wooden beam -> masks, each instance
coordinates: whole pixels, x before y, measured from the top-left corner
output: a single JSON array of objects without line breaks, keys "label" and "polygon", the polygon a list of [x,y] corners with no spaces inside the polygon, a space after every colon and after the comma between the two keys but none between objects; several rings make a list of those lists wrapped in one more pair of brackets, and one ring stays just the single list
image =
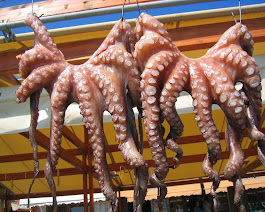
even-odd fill
[{"label": "wooden beam", "polygon": [[[83,187],[84,203],[84,212],[88,212],[88,190],[87,173],[83,173]],[[85,126],[83,127],[84,133],[84,143],[87,147],[90,150],[86,152],[88,153],[87,154],[82,154],[83,160],[87,165],[87,157],[92,157],[91,150],[91,146],[89,142],[88,133],[88,131]],[[91,171],[91,167],[89,167],[89,174]],[[91,166],[93,165],[89,163],[89,166]],[[92,158],[89,158],[89,160],[92,160]]]},{"label": "wooden beam", "polygon": [[[57,196],[61,196],[74,195],[79,195],[83,193],[83,189],[79,189],[81,190],[75,190],[59,191],[57,189],[56,194]],[[47,192],[43,193],[32,193],[30,194],[31,198],[46,197],[51,197],[51,193],[50,192]],[[27,194],[14,194],[16,195],[10,196],[11,201],[12,200],[23,199],[27,198]],[[94,191],[96,193],[101,193],[101,189],[99,188],[95,188]]]},{"label": "wooden beam", "polygon": [[[211,179],[207,177],[202,177],[204,178],[199,178],[185,179],[174,181],[169,181],[163,182],[167,185],[165,186],[176,186],[181,185],[194,184],[199,183],[212,182],[212,179]],[[258,172],[256,173],[249,173],[243,176],[242,177],[242,178],[257,177],[261,176],[265,176],[265,172]],[[127,185],[129,186],[125,186],[121,187],[121,190],[132,190],[134,189],[134,185]],[[226,180],[227,179],[223,177],[225,176],[220,176],[221,181],[222,180]],[[148,184],[148,188],[152,188],[151,184]]]},{"label": "wooden beam", "polygon": [[[164,183],[168,186],[184,185],[189,184],[201,183],[206,182],[211,182],[212,180],[207,177],[203,177],[205,178],[186,179],[175,181],[169,181]],[[83,188],[82,190],[64,191],[57,191],[57,196],[73,195],[82,194],[83,192]],[[253,173],[248,173],[244,175],[242,175],[242,178],[257,177],[261,176],[265,176],[265,172],[255,172]],[[48,193],[35,193],[31,194],[31,198],[44,197],[50,197],[50,192],[46,192]],[[10,196],[10,199],[22,199],[27,198],[27,194],[21,194],[15,195]],[[118,189],[122,190],[132,190],[134,189],[134,185],[129,185],[127,186],[123,186]],[[99,193],[101,192],[100,188],[94,188],[94,193]],[[222,176],[221,176],[221,180],[227,180]],[[80,172],[80,174],[82,173],[80,170],[74,169]],[[148,187],[151,188],[151,186],[149,183]],[[62,174],[61,171],[60,172],[61,177],[62,175]]]},{"label": "wooden beam", "polygon": [[[197,38],[185,39],[178,41],[176,41],[174,42],[177,47],[178,47],[180,51],[189,51],[201,49],[206,49],[210,48],[215,45],[218,40],[220,39],[221,35],[215,35],[211,36],[199,37]],[[265,29],[260,29],[256,30],[252,30],[251,33],[253,36],[254,43],[263,42],[265,41]]]},{"label": "wooden beam", "polygon": [[[83,162],[74,156],[68,154],[68,153],[65,149],[61,147],[59,153],[59,157],[61,158],[72,165],[81,170],[87,172],[88,170],[88,166],[83,163]],[[38,144],[47,150],[49,149],[49,147],[50,139],[43,134],[39,131],[36,131],[36,139]],[[21,135],[27,138],[29,137],[29,133],[27,132],[22,132]]]},{"label": "wooden beam", "polygon": [[258,157],[256,157],[258,158],[246,166],[241,170],[241,175],[244,175],[253,170],[257,168],[262,165],[262,164]]},{"label": "wooden beam", "polygon": [[[26,154],[6,155],[0,156],[0,163],[14,162],[21,161],[33,160],[33,156],[32,153],[24,153]],[[196,135],[194,136],[190,136],[182,137],[178,140],[178,144],[185,145],[183,144],[188,144],[201,142],[205,142],[205,139],[201,136],[203,135]],[[120,151],[117,144],[113,145],[107,145],[106,147],[106,151],[107,153],[112,152],[116,152]],[[81,155],[82,153],[80,149],[69,149],[64,151],[68,152],[66,153],[73,156]],[[46,159],[47,157],[47,152],[38,152],[38,155],[39,159]],[[144,141],[144,148],[149,148],[149,145],[147,141]],[[219,136],[220,139],[224,139],[224,132],[221,132]],[[243,137],[247,137],[248,136],[248,132],[246,130],[243,134]],[[265,128],[260,128],[261,132],[265,133]],[[257,147],[252,147],[249,149],[253,149]],[[28,138],[28,132],[26,137]],[[43,148],[47,149],[46,147]]]},{"label": "wooden beam", "polygon": [[[0,174],[0,181],[13,180],[27,179],[31,179],[33,176],[34,172],[32,171],[28,171],[26,172],[12,173],[4,174]],[[190,163],[203,162],[204,158],[205,158],[205,154],[196,154],[198,155],[183,156],[181,163],[182,164]],[[109,164],[108,167],[109,171],[120,171],[120,167],[124,167],[126,169],[133,169],[133,166],[124,162],[122,163]],[[81,174],[83,173],[79,170],[75,168],[68,168],[66,169],[59,169],[60,175],[61,176],[72,175]],[[257,155],[257,151],[255,147],[251,149],[245,149],[243,150],[245,157]],[[224,153],[223,151],[221,158],[219,159],[228,159],[229,157],[229,152],[225,151]],[[154,161],[152,160],[148,160],[146,161],[149,167],[154,167],[155,165]],[[42,178],[46,176],[44,176],[44,172],[42,169],[38,174],[37,178]],[[94,168],[92,167],[92,163],[90,163],[88,167],[91,168],[91,173],[95,174]],[[168,158],[169,165],[174,163],[173,158]],[[54,171],[54,176],[56,176],[57,171]]]},{"label": "wooden beam", "polygon": [[[31,153],[27,153],[23,154],[19,154],[7,155],[0,156],[0,163],[16,162],[21,161],[33,160],[33,154]],[[82,153],[80,149],[68,149],[66,150],[69,155],[78,156],[76,155],[81,155]],[[47,152],[38,152],[38,158],[41,159],[47,159]]]},{"label": "wooden beam", "polygon": [[[176,28],[168,30],[170,36],[173,41],[183,41],[187,40],[194,39],[199,41],[198,43],[200,43],[200,38],[210,37],[208,38],[212,38],[208,41],[210,42],[214,41],[212,39],[214,35],[216,40],[217,41],[222,34],[232,26],[235,25],[235,21],[229,21],[227,22],[215,23],[200,25],[195,26],[185,27]],[[265,21],[264,17],[260,18],[256,18],[252,19],[242,20],[242,23],[247,26],[253,37],[257,42],[261,42],[264,38],[263,32],[264,26],[262,23],[258,23],[258,21]],[[261,40],[258,38],[261,37]],[[181,44],[184,45],[186,44]]]},{"label": "wooden beam", "polygon": [[83,142],[70,130],[69,129],[67,126],[64,126],[63,129],[63,136],[66,138],[77,147],[85,154],[89,153],[88,152],[88,146]]},{"label": "wooden beam", "polygon": [[[207,177],[202,178],[184,179],[182,180],[164,182],[168,186],[186,185],[189,184],[201,183],[208,182],[212,182],[212,180]],[[56,192],[57,196],[61,196],[72,195],[82,194],[83,190],[83,189],[79,190],[63,191],[58,191]],[[242,176],[242,178],[257,177],[261,176],[265,176],[265,172],[255,172],[253,173],[247,173],[246,175]],[[44,197],[49,197],[51,196],[50,192],[44,193],[33,193],[31,194],[31,198]],[[19,194],[15,195],[10,196],[10,199],[13,200],[19,199],[23,199],[27,198],[27,194]],[[123,186],[120,188],[118,188],[122,191],[127,190],[132,190],[134,189],[134,185],[129,185],[127,186]],[[100,188],[94,188],[94,193],[101,193],[101,192]],[[227,180],[222,176],[221,176],[221,180]],[[148,183],[148,188],[152,188],[153,187],[149,184]]]},{"label": "wooden beam", "polygon": [[[187,144],[202,142],[205,142],[205,140],[202,135],[196,135],[192,136],[180,137],[177,143],[182,145]],[[118,144],[116,145],[112,145],[106,146],[106,152],[112,152],[119,151]],[[219,139],[221,140],[225,139],[225,134],[224,132],[220,132],[219,135]],[[145,148],[149,148],[149,145],[148,141],[144,141],[143,147]],[[243,134],[243,137],[248,137],[248,132],[246,129]],[[265,134],[265,128],[262,128],[259,130]]]},{"label": "wooden beam", "polygon": [[93,198],[94,190],[94,185],[93,180],[94,176],[94,168],[92,166],[92,161],[93,155],[92,150],[93,152],[91,144],[89,143],[89,139],[88,130],[84,125],[84,139],[86,144],[89,145],[88,163],[89,168],[88,172],[89,176],[89,191],[90,201],[89,203],[90,207],[90,211],[93,212],[94,212],[94,196]]},{"label": "wooden beam", "polygon": [[[200,154],[196,155],[184,156],[183,157],[181,161],[180,164],[193,163],[199,162],[203,162],[204,159],[206,154]],[[126,163],[118,163],[114,164],[109,164],[108,166],[110,171],[120,171],[120,167],[124,167],[126,169],[133,169],[133,166],[130,165]],[[243,150],[245,157],[257,155],[257,149],[255,148],[251,149],[243,149]],[[229,157],[229,152],[227,151],[224,152],[223,151],[220,159],[228,159]],[[149,167],[154,167],[155,165],[154,161],[152,160],[146,160],[147,163]],[[174,162],[173,158],[168,158],[169,165],[170,164],[174,164]]]},{"label": "wooden beam", "polygon": [[[0,156],[0,163],[16,162],[20,161],[33,160],[33,154],[31,153],[28,153],[24,154],[20,154],[4,155]],[[38,158],[41,159],[46,159],[47,157],[47,152],[38,152]]]},{"label": "wooden beam", "polygon": [[0,199],[5,200],[11,199],[10,198],[10,196],[14,195],[14,192],[9,188],[1,182],[0,183],[0,187],[3,192],[1,194]]},{"label": "wooden beam", "polygon": [[[231,22],[226,22],[224,23],[210,24],[206,25],[187,27],[168,30],[171,37],[174,42],[178,47],[182,51],[188,51],[209,48],[213,46],[217,42],[220,37],[229,27],[234,24]],[[71,43],[57,44],[58,48],[62,51],[64,55],[66,60],[75,60],[71,62],[75,64],[80,64],[84,62],[84,57],[87,58],[94,53],[94,52],[100,45],[104,39],[102,38],[95,39],[88,40]],[[16,59],[16,55],[24,53],[25,49],[22,49],[18,51],[1,53],[0,56],[0,75],[18,74],[18,59]],[[262,24],[265,22],[265,18],[259,18],[257,19],[244,20],[244,24],[246,24],[250,29],[255,42],[265,42],[265,30]],[[79,62],[78,58],[81,58]]]},{"label": "wooden beam", "polygon": [[[85,172],[83,172],[83,187],[84,203],[84,212],[88,212],[88,199],[87,194],[88,196],[87,183],[87,173]],[[87,158],[86,154],[83,154],[82,157],[84,163],[86,164],[86,159],[87,161],[86,156]]]},{"label": "wooden beam", "polygon": [[[20,172],[12,173],[0,174],[0,181],[21,180],[24,179],[32,179],[34,175],[34,172],[32,171],[28,171],[26,172]],[[53,174],[55,175],[53,176],[57,176],[57,171],[59,170],[60,174],[60,176],[66,176],[82,174],[83,172],[80,170],[76,168],[64,168],[66,169],[56,169]],[[38,174],[37,178],[45,178],[45,175],[43,170],[40,170]]]},{"label": "wooden beam", "polygon": [[[38,15],[44,14],[44,16],[48,16],[68,13],[87,10],[110,7],[123,5],[124,0],[105,0],[89,1],[85,1],[67,0],[69,1],[61,0],[56,0],[52,1],[46,0],[47,1],[34,2],[33,8],[34,12]],[[24,20],[28,13],[31,13],[32,9],[32,4],[30,3],[28,4],[19,5],[10,7],[0,8],[0,20],[11,21]],[[138,0],[139,3],[146,2],[155,1],[153,0]],[[136,3],[136,0],[130,0],[131,4]]]}]

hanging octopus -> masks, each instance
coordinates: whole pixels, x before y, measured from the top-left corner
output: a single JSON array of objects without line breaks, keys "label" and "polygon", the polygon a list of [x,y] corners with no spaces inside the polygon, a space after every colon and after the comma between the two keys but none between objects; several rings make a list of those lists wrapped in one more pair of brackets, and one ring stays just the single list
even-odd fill
[{"label": "hanging octopus", "polygon": [[[205,175],[214,181],[210,192],[214,198],[215,211],[217,211],[217,200],[216,191],[220,182],[219,173],[212,168],[220,157],[222,152],[219,137],[219,133],[212,117],[211,104],[218,104],[224,112],[227,118],[226,139],[227,145],[230,152],[230,156],[223,175],[233,182],[235,187],[234,202],[244,209],[241,199],[244,189],[239,173],[243,164],[244,156],[241,147],[242,132],[248,127],[250,139],[259,140],[258,152],[264,164],[264,136],[258,129],[261,116],[262,105],[261,100],[261,88],[259,71],[252,54],[254,42],[245,25],[237,23],[225,32],[216,45],[209,50],[205,56],[197,59],[191,59],[183,55],[174,44],[162,24],[152,16],[142,13],[137,20],[135,30],[138,41],[135,47],[134,56],[138,63],[142,73],[141,88],[141,96],[145,129],[156,168],[150,179],[151,184],[159,188],[158,202],[162,201],[166,194],[166,187],[163,181],[169,170],[165,149],[165,146],[177,153],[174,166],[178,165],[183,153],[177,142],[183,131],[183,126],[175,107],[175,103],[181,91],[186,91],[192,94],[195,117],[199,128],[207,143],[208,151],[202,165]],[[164,144],[163,139],[164,130],[161,123],[165,118],[171,127]],[[236,90],[234,85],[239,81],[244,85],[240,91]]]},{"label": "hanging octopus", "polygon": [[[34,116],[32,120],[33,133],[36,129],[36,120],[38,109],[39,94],[43,87],[50,93],[51,103],[51,122],[50,147],[48,160],[45,166],[45,176],[52,192],[54,203],[54,211],[57,211],[56,196],[56,190],[53,178],[53,173],[58,162],[65,112],[69,104],[76,102],[78,103],[92,144],[93,154],[95,163],[94,167],[99,176],[99,183],[102,191],[111,204],[112,211],[117,211],[117,198],[115,193],[112,188],[110,177],[107,166],[105,146],[105,138],[103,126],[103,113],[106,109],[112,116],[115,131],[117,132],[116,137],[124,159],[133,166],[139,168],[139,186],[135,188],[138,193],[137,199],[135,201],[135,211],[141,211],[147,189],[148,171],[147,165],[141,154],[137,150],[135,143],[138,139],[136,133],[134,118],[132,108],[132,104],[139,104],[140,94],[139,90],[140,74],[138,70],[138,66],[131,54],[134,48],[135,36],[129,24],[122,19],[116,23],[106,38],[98,49],[87,62],[81,65],[72,65],[66,62],[62,54],[57,48],[46,28],[38,18],[34,15],[28,15],[25,21],[26,25],[30,26],[35,32],[35,40],[34,47],[23,54],[19,64],[19,70],[21,77],[25,78],[18,90],[16,94],[18,103],[26,101],[29,96],[33,99],[31,105],[36,106],[32,109]],[[128,87],[129,93],[126,92]]]}]

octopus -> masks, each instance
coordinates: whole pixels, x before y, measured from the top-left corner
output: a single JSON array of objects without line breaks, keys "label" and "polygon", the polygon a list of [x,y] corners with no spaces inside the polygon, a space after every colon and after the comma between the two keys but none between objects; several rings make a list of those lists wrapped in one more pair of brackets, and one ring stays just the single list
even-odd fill
[{"label": "octopus", "polygon": [[[233,182],[235,188],[234,203],[240,207],[241,211],[245,211],[242,201],[242,197],[244,190],[240,175],[240,171],[243,165],[244,155],[241,147],[242,133],[247,127],[250,139],[258,141],[258,151],[259,157],[264,165],[264,135],[258,130],[260,122],[262,106],[261,97],[261,80],[258,67],[252,55],[254,42],[246,26],[238,22],[226,31],[215,45],[201,58],[191,59],[182,54],[172,41],[168,33],[161,23],[153,17],[143,12],[137,19],[135,30],[137,41],[133,55],[138,63],[141,73],[141,95],[144,124],[150,148],[155,165],[154,173],[150,176],[150,181],[153,186],[158,188],[158,207],[163,208],[161,203],[167,192],[166,186],[163,181],[167,175],[170,166],[167,160],[165,146],[177,153],[172,167],[177,167],[180,162],[183,152],[177,142],[183,131],[183,125],[175,107],[175,103],[181,92],[186,91],[192,96],[194,109],[195,119],[200,130],[206,141],[208,150],[202,166],[205,175],[212,179],[211,195],[213,196],[215,211],[217,211],[217,199],[216,191],[220,182],[219,173],[212,168],[221,155],[222,151],[219,138],[219,132],[212,117],[212,104],[218,104],[223,111],[227,119],[226,135],[225,139],[230,155],[224,171],[225,178]],[[164,118],[171,128],[164,142],[163,137],[165,131],[162,125]],[[240,81],[242,88],[237,90],[234,85]]]},{"label": "octopus", "polygon": [[108,111],[112,116],[116,133],[116,138],[124,160],[138,169],[137,185],[135,188],[135,196],[136,198],[134,203],[135,211],[140,211],[143,204],[147,188],[148,174],[148,167],[143,157],[139,152],[136,146],[138,139],[132,107],[135,105],[140,105],[140,74],[137,63],[131,54],[134,49],[135,39],[135,35],[130,25],[123,19],[117,22],[101,45],[95,52],[88,61],[80,65],[74,65],[70,64],[65,60],[63,55],[58,49],[52,38],[46,28],[36,15],[29,14],[25,21],[26,25],[30,27],[34,30],[35,38],[34,47],[23,54],[19,63],[19,70],[20,76],[24,79],[16,93],[18,103],[25,102],[30,96],[31,113],[30,140],[33,147],[34,157],[35,175],[37,175],[38,167],[37,150],[35,137],[38,113],[39,96],[44,87],[49,94],[51,101],[50,105],[51,111],[50,144],[48,158],[44,170],[46,178],[52,193],[54,205],[53,211],[57,211],[56,196],[56,190],[53,178],[53,173],[58,163],[65,112],[67,108],[71,103],[76,102],[79,104],[81,114],[88,132],[93,152],[94,166],[95,172],[98,173],[98,180],[102,191],[106,197],[111,203],[111,211],[117,211],[118,206],[117,197],[112,187],[110,175],[108,169],[106,158],[105,142],[106,138],[104,133],[103,122],[103,112]]}]

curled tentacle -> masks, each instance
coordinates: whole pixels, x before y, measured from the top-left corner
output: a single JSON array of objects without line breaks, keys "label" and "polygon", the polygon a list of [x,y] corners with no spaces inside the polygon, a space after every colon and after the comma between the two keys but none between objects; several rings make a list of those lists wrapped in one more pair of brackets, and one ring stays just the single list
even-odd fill
[{"label": "curled tentacle", "polygon": [[23,54],[22,55],[19,64],[19,71],[20,77],[25,78],[36,68],[41,64],[49,64],[51,65],[53,63],[64,61],[62,54],[58,55],[53,54],[52,52],[42,46],[38,46],[34,45],[34,46],[32,49],[28,50]]},{"label": "curled tentacle", "polygon": [[30,103],[31,119],[29,133],[29,138],[32,148],[33,152],[34,168],[34,173],[32,181],[31,181],[28,193],[28,208],[30,204],[29,200],[31,191],[31,190],[39,171],[38,151],[38,148],[36,138],[36,131],[38,118],[39,104],[39,100],[41,92],[41,90],[38,90],[30,96]]},{"label": "curled tentacle", "polygon": [[160,107],[163,113],[163,118],[164,116],[170,126],[170,131],[166,139],[166,144],[168,148],[177,153],[174,159],[174,168],[176,168],[179,164],[183,154],[182,150],[177,143],[178,138],[182,135],[183,129],[184,127],[175,107],[175,103],[177,100],[177,98],[187,83],[189,78],[186,63],[179,63],[175,69],[179,71],[176,73],[173,72],[168,78],[167,82],[165,83],[161,93],[160,102]]},{"label": "curled tentacle", "polygon": [[251,35],[248,30],[246,26],[241,24],[242,23],[238,23],[236,24],[225,31],[219,40],[213,47],[208,50],[207,54],[214,54],[215,51],[220,49],[229,47],[234,44],[236,45],[240,45],[244,51],[245,51],[250,55],[252,55],[253,50],[253,46],[254,42]]},{"label": "curled tentacle", "polygon": [[35,39],[34,40],[35,44],[33,45],[42,45],[53,53],[56,54],[61,55],[61,53],[58,49],[56,44],[54,43],[53,39],[47,29],[36,15],[37,14],[33,14],[29,13],[26,18],[25,20],[25,24],[30,27],[34,30]]},{"label": "curled tentacle", "polygon": [[243,164],[244,158],[244,154],[241,148],[240,141],[241,143],[242,133],[244,131],[236,130],[231,124],[230,126],[229,120],[227,123],[226,134],[225,138],[230,152],[230,156],[225,168],[224,172],[224,176],[227,180],[228,179],[235,183],[234,184],[235,188],[234,203],[238,205],[242,205],[242,196],[244,191],[244,187],[241,180],[240,176],[240,172]]},{"label": "curled tentacle", "polygon": [[[41,91],[43,87],[50,86],[52,81],[56,74],[60,73],[60,71],[64,69],[63,65],[64,61],[63,57],[60,51],[57,50],[56,45],[50,35],[47,30],[36,16],[36,15],[29,14],[25,21],[26,25],[30,26],[34,30],[35,34],[35,40],[33,49],[26,51],[21,57],[19,64],[19,72],[22,78],[26,78],[22,83],[20,87],[16,92],[17,98],[18,103],[26,101],[27,98],[30,97],[31,113],[31,125],[29,133],[30,133],[30,141],[33,149],[34,167],[34,176],[29,188],[29,194],[30,192],[38,171],[37,147],[35,138],[35,134],[37,125],[38,109],[38,105]],[[56,64],[47,64],[52,62],[57,63],[61,63],[62,68],[58,68]],[[44,43],[46,39],[48,43]]]},{"label": "curled tentacle", "polygon": [[[217,43],[209,50],[205,56],[197,59],[190,59],[181,54],[172,42],[168,34],[162,24],[147,14],[141,14],[137,21],[135,30],[138,41],[134,55],[143,71],[141,87],[143,88],[142,95],[143,106],[147,136],[149,140],[161,140],[162,128],[159,117],[160,109],[170,126],[170,132],[167,138],[171,141],[171,137],[179,137],[182,126],[174,106],[176,99],[182,90],[192,93],[195,117],[208,146],[208,151],[203,164],[203,169],[206,175],[213,179],[213,185],[211,191],[215,201],[215,207],[217,210],[217,197],[215,192],[219,185],[220,180],[219,175],[213,168],[213,166],[221,156],[221,149],[218,132],[212,118],[211,109],[211,104],[218,104],[224,112],[228,120],[230,129],[227,132],[234,136],[228,142],[230,146],[231,152],[230,158],[226,167],[226,176],[231,180],[236,182],[237,191],[236,202],[240,202],[242,188],[239,173],[243,160],[242,151],[240,145],[242,133],[247,126],[249,129],[249,137],[259,141],[258,152],[261,159],[265,164],[265,157],[262,152],[265,147],[265,141],[264,136],[258,129],[261,116],[261,104],[260,93],[261,89],[259,72],[256,66],[255,61],[251,56],[253,51],[253,40],[246,26],[239,23],[233,26],[225,32]],[[186,70],[190,77],[188,82],[181,80],[181,74],[185,68],[185,63],[188,67]],[[240,92],[235,89],[236,82],[243,82],[243,92]],[[167,55],[168,60],[166,62],[162,56],[167,51],[173,53],[172,56]],[[152,149],[153,155],[157,154],[156,148]],[[159,98],[160,103],[159,108],[156,104]],[[247,108],[247,115],[245,112],[245,105]],[[158,142],[156,146],[162,147]],[[176,75],[176,79],[171,76]],[[156,122],[151,118],[155,118]]]},{"label": "curled tentacle", "polygon": [[[202,168],[206,176],[207,176],[213,180],[213,183],[211,189],[211,195],[213,196],[216,208],[217,204],[217,198],[216,191],[219,186],[220,181],[220,177],[218,172],[213,169],[213,165],[217,162],[221,155],[222,151],[219,138],[219,133],[212,117],[211,101],[212,97],[211,90],[207,85],[207,77],[199,76],[203,69],[197,68],[196,64],[190,64],[190,71],[191,85],[195,118],[202,134],[206,141],[208,149],[208,151],[203,162]],[[205,68],[202,63],[201,66]],[[207,73],[209,73],[209,69]]]},{"label": "curled tentacle", "polygon": [[17,99],[15,100],[19,103],[25,102],[28,97],[34,92],[38,90],[39,88],[43,88],[46,87],[48,91],[53,85],[53,79],[58,77],[58,73],[60,73],[65,66],[64,64],[58,63],[59,64],[55,63],[50,65],[45,65],[34,69],[34,70],[26,79],[22,81],[21,85],[16,92]]},{"label": "curled tentacle", "polygon": [[[117,132],[116,137],[124,159],[139,170],[139,183],[135,186],[136,192],[139,191],[139,195],[134,203],[135,210],[141,210],[147,190],[148,170],[147,165],[141,154],[138,151],[135,142],[137,139],[134,117],[132,111],[132,105],[128,105],[128,97],[126,93],[126,87],[127,85],[134,105],[139,105],[139,76],[138,65],[130,53],[133,51],[134,34],[129,24],[123,21],[119,21],[113,29],[114,37],[109,40],[108,36],[103,43],[103,47],[100,47],[93,55],[90,60],[92,65],[92,72],[91,76],[94,82],[97,84],[105,99],[107,110],[111,113],[115,131]],[[125,44],[123,40],[129,40],[130,44]],[[110,42],[112,44],[105,49],[105,45]]]},{"label": "curled tentacle", "polygon": [[53,178],[53,173],[58,163],[59,156],[59,152],[61,144],[62,130],[64,122],[65,111],[69,103],[68,101],[69,95],[69,90],[71,90],[71,82],[69,79],[69,72],[65,72],[58,80],[55,84],[51,97],[51,123],[50,142],[49,155],[48,160],[45,167],[44,173],[50,188],[52,192],[53,200],[54,212],[57,208],[56,203],[56,187]]},{"label": "curled tentacle", "polygon": [[[160,119],[161,111],[159,101],[161,93],[161,88],[164,83],[162,78],[167,77],[167,72],[170,72],[173,67],[174,60],[177,56],[176,47],[172,43],[167,31],[164,29],[162,24],[149,15],[143,13],[137,20],[135,29],[136,35],[139,40],[136,44],[135,48],[134,55],[139,64],[140,70],[142,71],[141,90],[142,88],[141,96],[145,129],[155,165],[156,168],[150,179],[153,186],[158,187],[159,191],[158,197],[159,207],[161,207],[161,202],[165,197],[167,190],[165,184],[162,182],[166,176],[169,170],[166,156],[165,147],[163,140],[163,128],[161,124],[161,117]],[[179,152],[178,158],[180,159],[182,153],[179,147],[175,143],[170,141],[167,146],[175,151]],[[176,163],[178,163],[178,159],[176,159]]]}]

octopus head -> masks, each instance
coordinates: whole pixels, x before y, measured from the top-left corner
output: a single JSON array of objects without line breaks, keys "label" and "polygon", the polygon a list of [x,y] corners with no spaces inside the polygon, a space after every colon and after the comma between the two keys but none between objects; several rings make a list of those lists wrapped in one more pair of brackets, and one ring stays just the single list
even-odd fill
[{"label": "octopus head", "polygon": [[127,22],[123,19],[121,19],[114,25],[110,32],[101,45],[93,55],[92,57],[96,57],[97,56],[108,49],[108,48],[112,48],[113,46],[117,45],[121,48],[122,48],[126,51],[131,53],[134,49],[134,46],[136,42],[135,37],[135,35],[129,23]]},{"label": "octopus head", "polygon": [[126,50],[131,53],[134,51],[134,47],[136,43],[136,37],[134,32],[129,23],[123,20],[121,21],[122,25],[121,28],[123,31],[122,36],[122,40],[126,47]]},{"label": "octopus head", "polygon": [[251,34],[246,26],[242,24],[238,24],[240,25],[240,30],[242,35],[241,35],[239,40],[240,44],[240,45],[244,51],[245,51],[251,56],[252,56],[254,48],[254,41]]},{"label": "octopus head", "polygon": [[208,51],[215,51],[222,48],[229,48],[232,46],[237,46],[240,48],[241,48],[248,53],[248,55],[252,56],[253,50],[254,40],[253,42],[252,36],[248,30],[248,28],[244,25],[240,23],[237,23],[231,27],[223,34],[219,40],[215,45],[214,48],[213,48]]},{"label": "octopus head", "polygon": [[136,31],[136,36],[138,40],[146,33],[150,32],[158,34],[163,37],[167,39],[170,39],[169,35],[163,24],[153,17],[152,16],[145,13],[141,13],[136,22],[135,33]]}]

